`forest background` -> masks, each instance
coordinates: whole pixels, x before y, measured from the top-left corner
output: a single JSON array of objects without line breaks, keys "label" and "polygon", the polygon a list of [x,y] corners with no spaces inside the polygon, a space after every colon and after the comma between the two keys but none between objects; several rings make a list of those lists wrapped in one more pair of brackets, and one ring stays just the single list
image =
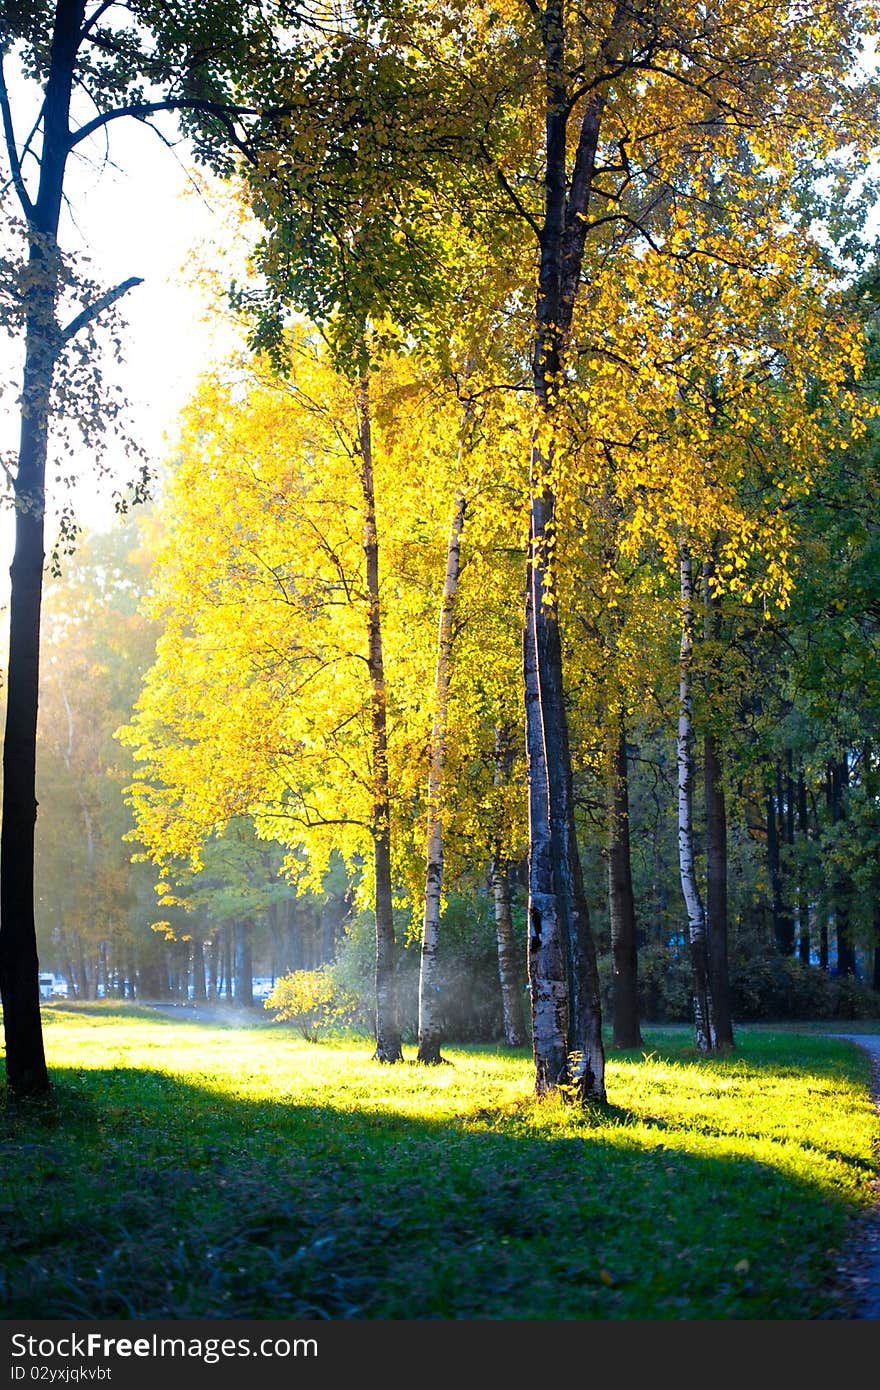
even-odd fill
[{"label": "forest background", "polygon": [[[640,1018],[690,1019],[702,894],[709,903],[709,942],[724,943],[732,1017],[849,1017],[875,1012],[878,983],[876,677],[877,591],[874,267],[863,231],[875,130],[850,72],[862,19],[835,5],[801,56],[815,83],[805,99],[793,78],[783,119],[768,133],[726,115],[767,92],[705,90],[667,143],[665,75],[639,7],[598,7],[593,32],[606,35],[580,64],[614,89],[582,298],[569,329],[552,448],[535,428],[529,363],[535,236],[543,194],[527,87],[519,87],[492,146],[460,122],[480,83],[488,108],[512,94],[491,82],[520,41],[488,12],[456,9],[422,38],[440,69],[418,68],[400,16],[386,17],[387,60],[360,36],[334,34],[313,71],[335,79],[336,117],[355,119],[362,153],[384,131],[386,181],[333,132],[318,140],[310,81],[300,72],[302,135],[272,126],[274,146],[237,186],[239,249],[255,210],[264,226],[232,298],[250,346],[203,379],[150,512],[63,554],[47,589],[40,708],[37,865],[39,957],[77,995],[253,1002],[253,981],[331,965],[336,997],[364,1024],[375,1012],[376,891],[370,858],[386,833],[392,896],[386,943],[407,943],[395,966],[404,1036],[524,1040],[529,1026],[525,913],[533,882],[523,718],[523,600],[529,552],[562,623],[574,819],[605,1012],[632,1041]],[[454,43],[477,55],[438,131],[435,82]],[[376,764],[376,605],[382,614],[386,770]],[[743,13],[740,34],[768,63],[783,41]],[[536,463],[555,498],[552,526],[537,536],[534,510]],[[425,827],[443,835],[442,882],[425,885]],[[679,27],[667,42],[678,63],[700,62],[703,37]],[[405,97],[414,121],[402,149],[389,136],[388,112]],[[232,173],[217,127],[197,132],[203,158]],[[382,562],[373,576],[365,523]]]}]

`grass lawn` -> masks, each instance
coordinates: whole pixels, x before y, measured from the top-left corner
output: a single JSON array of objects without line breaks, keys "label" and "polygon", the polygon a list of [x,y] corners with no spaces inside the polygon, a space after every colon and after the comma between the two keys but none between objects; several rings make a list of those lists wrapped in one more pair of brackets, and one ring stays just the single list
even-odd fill
[{"label": "grass lawn", "polygon": [[362,1037],[313,1044],[270,1022],[209,1026],[134,1006],[57,1004],[45,1008],[45,1039],[55,1092],[50,1104],[0,1110],[0,1302],[5,1319],[311,1318],[526,1319],[805,1319],[827,1313],[826,1287],[851,1216],[870,1202],[877,1129],[866,1056],[847,1043],[798,1032],[739,1027],[735,1056],[710,1062],[696,1058],[688,1029],[646,1028],[644,1053],[608,1052],[608,1106],[583,1112],[533,1100],[530,1056],[482,1047],[448,1047],[449,1065],[379,1067]]}]

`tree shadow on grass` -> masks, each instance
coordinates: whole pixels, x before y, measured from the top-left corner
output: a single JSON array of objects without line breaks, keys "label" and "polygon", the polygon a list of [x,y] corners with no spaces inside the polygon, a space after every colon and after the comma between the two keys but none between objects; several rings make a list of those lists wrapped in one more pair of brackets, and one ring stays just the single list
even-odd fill
[{"label": "tree shadow on grass", "polygon": [[395,1113],[243,1099],[148,1069],[58,1070],[51,1102],[9,1110],[0,1119],[0,1157],[8,1179],[0,1207],[0,1297],[6,1318],[557,1319],[801,1318],[823,1316],[820,1288],[846,1208],[813,1186],[752,1159],[705,1157],[635,1134],[632,1114],[616,1106],[575,1136],[553,1137],[496,1112],[494,1128],[474,1118],[432,1121]]}]

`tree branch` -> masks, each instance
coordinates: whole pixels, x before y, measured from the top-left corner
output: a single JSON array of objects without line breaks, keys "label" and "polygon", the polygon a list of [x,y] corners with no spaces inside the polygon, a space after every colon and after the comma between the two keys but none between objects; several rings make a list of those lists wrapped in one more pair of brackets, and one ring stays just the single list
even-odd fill
[{"label": "tree branch", "polygon": [[2,54],[0,54],[0,106],[6,147],[10,165],[11,178],[26,218],[30,220],[33,215],[34,207],[24,183],[16,143],[7,87],[3,69]]},{"label": "tree branch", "polygon": [[71,321],[61,334],[61,343],[66,343],[132,288],[144,282],[141,277],[131,277],[124,282],[107,292],[97,300],[87,307]]},{"label": "tree branch", "polygon": [[228,106],[204,99],[188,98],[170,98],[162,101],[133,103],[100,114],[71,134],[68,147],[72,149],[97,130],[117,119],[128,116],[142,120],[164,111],[197,110],[215,116],[225,124],[234,144],[251,159],[252,157],[244,142],[233,132],[232,121],[235,116],[283,115],[283,109],[262,113],[253,108]]},{"label": "tree branch", "polygon": [[542,230],[538,220],[530,213],[501,169],[496,165],[494,171],[498,183],[513,205],[519,216],[531,227],[540,243]]},{"label": "tree branch", "polygon": [[104,0],[88,19],[81,30],[80,35],[81,40],[85,38],[101,17],[105,12],[113,7],[117,0]]}]

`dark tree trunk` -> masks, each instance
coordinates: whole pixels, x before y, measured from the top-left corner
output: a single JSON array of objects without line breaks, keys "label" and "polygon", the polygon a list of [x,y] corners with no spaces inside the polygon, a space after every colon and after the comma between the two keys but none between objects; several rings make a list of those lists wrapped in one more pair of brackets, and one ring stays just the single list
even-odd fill
[{"label": "dark tree trunk", "polygon": [[148,1000],[160,999],[162,992],[162,987],[160,981],[160,974],[158,966],[151,962],[141,965],[139,973],[139,997]]},{"label": "dark tree trunk", "polygon": [[785,939],[783,923],[781,873],[776,799],[772,790],[767,797],[767,830],[766,837],[768,872],[771,894],[771,909],[774,938],[778,950],[785,954]]},{"label": "dark tree trunk", "polygon": [[709,732],[704,739],[704,783],[706,814],[707,890],[707,918],[709,969],[715,1025],[716,1044],[717,1048],[732,1048],[735,1044],[731,1011],[728,954],[728,871],[726,802],[723,785],[721,761],[715,736]]},{"label": "dark tree trunk", "polygon": [[235,1001],[242,1008],[252,1008],[254,1003],[253,990],[253,977],[251,931],[251,924],[247,922],[236,922],[234,930],[235,976],[233,989]]},{"label": "dark tree trunk", "polygon": [[793,956],[795,948],[795,931],[788,886],[786,882],[786,874],[783,864],[782,846],[791,844],[790,833],[793,838],[793,824],[792,809],[785,790],[791,787],[788,779],[784,777],[781,763],[777,763],[776,792],[776,810],[777,814],[776,837],[778,897],[778,928],[777,943],[780,950],[785,956]]},{"label": "dark tree trunk", "polygon": [[828,919],[827,909],[823,904],[820,908],[819,935],[819,968],[826,972],[829,968],[829,952]]},{"label": "dark tree trunk", "polygon": [[550,840],[546,753],[541,733],[540,702],[534,632],[531,620],[532,592],[529,585],[523,646],[527,772],[529,802],[528,923],[528,973],[537,1095],[548,1094],[567,1079],[568,1060],[569,996],[565,946],[558,914]]},{"label": "dark tree trunk", "polygon": [[607,785],[609,906],[612,967],[613,1042],[615,1047],[630,1049],[642,1046],[639,1015],[637,929],[632,877],[629,820],[628,775],[625,720],[622,713],[611,723],[607,743]]},{"label": "dark tree trunk", "polygon": [[15,538],[9,600],[9,655],[6,683],[7,712],[4,736],[2,814],[0,821],[0,996],[3,1005],[7,1085],[17,1096],[44,1094],[49,1087],[41,1027],[34,903],[35,785],[47,445],[52,383],[62,339],[55,317],[60,272],[57,237],[69,143],[70,100],[85,8],[83,0],[56,0],[43,111],[39,185],[34,203],[23,197],[29,233],[29,259],[25,295],[25,361],[21,399],[21,432],[15,484]]},{"label": "dark tree trunk", "polygon": [[454,615],[461,565],[461,545],[466,509],[466,495],[461,489],[456,496],[447,547],[447,563],[439,615],[435,688],[435,708],[429,751],[426,850],[426,872],[419,986],[418,1062],[432,1066],[441,1063],[442,1013],[439,1007],[439,958],[441,906],[443,871],[443,796],[446,761],[448,710],[454,636]]},{"label": "dark tree trunk", "polygon": [[687,545],[682,543],[679,562],[681,605],[681,635],[679,665],[679,695],[677,741],[678,803],[678,846],[680,878],[687,916],[687,934],[691,966],[695,1045],[701,1053],[713,1052],[716,1047],[713,998],[711,992],[705,912],[696,872],[693,821],[694,767],[691,671],[694,640],[694,600],[692,558]]},{"label": "dark tree trunk", "polygon": [[[550,548],[555,526],[555,498],[551,484],[555,406],[564,384],[563,359],[580,281],[605,91],[598,83],[585,104],[569,179],[568,162],[570,101],[565,78],[565,8],[561,0],[548,0],[541,21],[545,115],[544,213],[541,229],[531,381],[538,415],[532,443],[529,577],[525,627],[533,684],[526,696],[526,735],[530,772],[530,792],[529,951],[537,1093],[546,1092],[566,1081],[566,1097],[605,1101],[605,1065],[597,966],[578,852],[558,610],[553,591]],[[598,71],[610,64],[623,6],[618,6],[596,56]]]},{"label": "dark tree trunk", "polygon": [[[848,873],[838,869],[833,878],[833,905],[837,958],[837,971],[839,975],[854,976],[856,972],[856,960],[850,932],[850,907],[852,892],[852,883]],[[846,794],[849,783],[849,758],[845,755],[831,765],[832,821],[836,824],[846,819]]]},{"label": "dark tree trunk", "polygon": [[372,834],[374,850],[374,905],[376,929],[376,1060],[383,1063],[395,1063],[403,1060],[396,994],[396,946],[394,932],[391,863],[391,816],[387,748],[387,696],[384,672],[379,575],[379,551],[373,470],[372,435],[368,380],[365,371],[358,384],[359,439],[364,531],[364,548],[368,605],[368,663],[371,710],[373,795]]},{"label": "dark tree trunk", "polygon": [[195,1002],[204,1002],[207,997],[206,989],[205,958],[203,938],[197,933],[193,938],[192,953],[192,966],[193,998]]},{"label": "dark tree trunk", "polygon": [[[716,1046],[721,1049],[733,1048],[735,1043],[731,1010],[728,951],[728,843],[726,804],[719,738],[710,730],[704,735],[704,793],[706,822],[708,962],[715,1027]],[[714,588],[715,556],[703,566],[704,634],[708,642],[719,643],[722,635],[721,606]]]},{"label": "dark tree trunk", "polygon": [[44,554],[45,476],[50,396],[56,356],[54,309],[58,274],[54,241],[57,211],[54,226],[47,227],[45,238],[31,241],[30,266],[34,279],[28,314],[19,458],[15,487],[15,548],[10,570],[9,647],[3,763],[2,824],[0,828],[0,993],[3,1005],[7,1078],[10,1090],[18,1095],[40,1094],[49,1088],[42,1036],[38,980],[39,969],[34,912],[34,849],[37,808],[35,791],[41,609]]},{"label": "dark tree trunk", "polygon": [[224,997],[227,1004],[232,1004],[234,996],[234,963],[233,934],[231,926],[227,924],[223,929],[222,964],[222,971],[225,993]]},{"label": "dark tree trunk", "polygon": [[[805,867],[802,862],[799,874],[798,891],[798,952],[800,961],[806,965],[810,962],[811,950],[809,908],[809,901]],[[809,823],[806,784],[803,767],[799,771],[797,786],[797,799],[798,831],[803,841],[805,849],[809,833]]]}]

